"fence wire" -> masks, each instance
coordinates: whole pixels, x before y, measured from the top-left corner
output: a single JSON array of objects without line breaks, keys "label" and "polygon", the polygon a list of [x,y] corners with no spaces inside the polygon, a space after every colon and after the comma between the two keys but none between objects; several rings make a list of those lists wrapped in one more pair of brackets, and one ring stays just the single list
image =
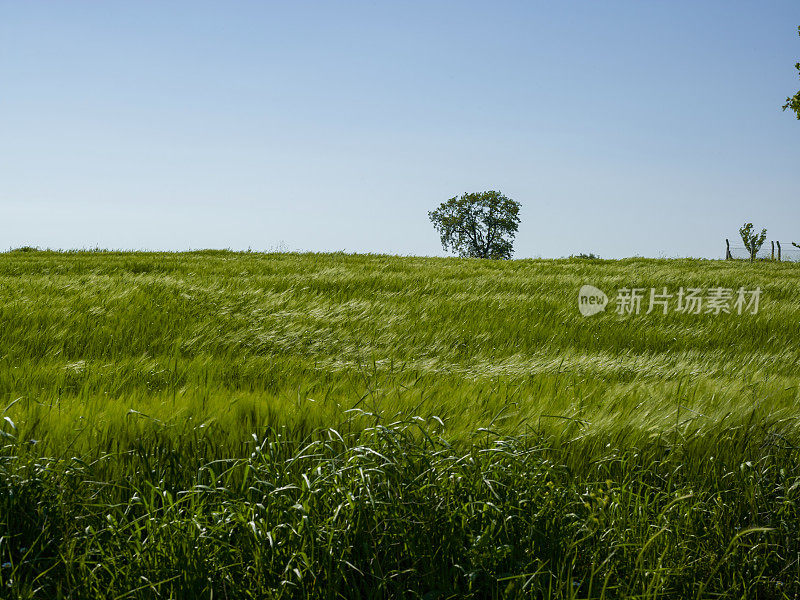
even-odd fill
[{"label": "fence wire", "polygon": [[[780,257],[781,261],[794,262],[800,262],[800,249],[787,242],[788,243],[780,242],[781,250]],[[778,260],[778,248],[776,244],[773,256],[772,245],[765,243],[756,255],[756,260]],[[745,246],[735,246],[731,245],[730,250],[731,258],[735,260],[750,260],[750,254]]]}]

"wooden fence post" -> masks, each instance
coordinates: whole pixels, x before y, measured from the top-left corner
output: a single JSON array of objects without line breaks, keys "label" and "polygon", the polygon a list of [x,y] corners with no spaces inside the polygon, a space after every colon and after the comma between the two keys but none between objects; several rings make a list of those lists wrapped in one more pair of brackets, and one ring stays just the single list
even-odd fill
[{"label": "wooden fence post", "polygon": [[772,244],[771,259],[771,260],[775,260],[775,242],[773,241],[770,243]]},{"label": "wooden fence post", "polygon": [[732,258],[730,250],[730,246],[729,241],[726,237],[726,260],[731,260]]},{"label": "wooden fence post", "polygon": [[781,259],[781,246],[779,241],[777,241],[778,255],[778,260],[780,263]]}]

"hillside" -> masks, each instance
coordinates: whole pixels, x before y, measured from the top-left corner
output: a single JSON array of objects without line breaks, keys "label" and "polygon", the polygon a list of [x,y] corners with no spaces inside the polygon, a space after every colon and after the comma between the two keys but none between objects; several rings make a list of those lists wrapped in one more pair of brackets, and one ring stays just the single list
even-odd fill
[{"label": "hillside", "polygon": [[[795,265],[712,261],[631,259],[622,261],[528,260],[505,262],[333,254],[247,254],[203,252],[176,254],[79,253],[25,253],[0,255],[0,393],[6,403],[20,397],[15,414],[58,402],[62,412],[92,420],[101,428],[133,409],[162,420],[183,418],[252,419],[253,425],[329,426],[341,420],[343,410],[356,406],[388,412],[414,410],[415,414],[440,417],[452,433],[484,427],[502,410],[501,431],[538,423],[541,414],[579,418],[592,423],[591,429],[615,427],[619,421],[649,430],[673,428],[678,404],[702,414],[691,426],[701,427],[757,409],[765,416],[795,417],[800,403],[797,332],[800,321],[800,269]],[[649,289],[709,288],[762,288],[758,314],[726,314],[647,311]],[[613,309],[585,318],[578,311],[578,289],[592,283],[613,297],[619,288],[645,288],[641,314],[618,315]]]},{"label": "hillside", "polygon": [[[340,254],[264,254],[207,251],[186,253],[16,252],[0,254],[0,403],[4,408],[0,503],[0,582],[20,597],[48,595],[152,597],[155,592],[240,597],[373,597],[610,597],[625,596],[794,597],[800,590],[797,531],[800,526],[800,347],[800,268],[797,264],[653,259],[495,261]],[[606,310],[584,318],[578,308],[578,290],[588,283],[608,294]],[[619,313],[619,289],[644,289],[641,310]],[[676,310],[680,288],[703,290],[699,312]],[[759,305],[736,303],[738,290],[759,291]],[[648,314],[651,288],[672,296]],[[712,302],[718,288],[731,291],[722,310]]]}]

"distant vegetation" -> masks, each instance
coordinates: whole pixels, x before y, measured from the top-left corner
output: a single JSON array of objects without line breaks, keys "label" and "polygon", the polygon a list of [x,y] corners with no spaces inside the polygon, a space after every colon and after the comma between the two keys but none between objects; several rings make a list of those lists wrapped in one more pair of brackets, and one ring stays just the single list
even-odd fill
[{"label": "distant vegetation", "polygon": [[435,210],[428,213],[429,217],[435,228],[439,232],[442,245],[445,250],[452,250],[462,257],[497,259],[510,259],[513,254],[513,243],[520,221],[519,214],[520,204],[496,191],[489,191],[478,193],[466,193],[459,197],[455,197],[443,203]]},{"label": "distant vegetation", "polygon": [[762,229],[761,233],[756,233],[753,229],[753,223],[746,223],[741,227],[739,232],[744,245],[748,251],[750,256],[750,260],[754,261],[767,236],[767,229]]},{"label": "distant vegetation", "polygon": [[[800,309],[800,270],[796,264],[690,260],[587,261],[583,259],[494,261],[333,254],[13,252],[0,255],[0,594],[18,598],[454,598],[794,598],[800,594],[800,349],[796,343]],[[584,283],[601,288],[762,288],[762,306],[758,314],[616,314],[612,309],[584,319],[578,311],[577,292]]]}]

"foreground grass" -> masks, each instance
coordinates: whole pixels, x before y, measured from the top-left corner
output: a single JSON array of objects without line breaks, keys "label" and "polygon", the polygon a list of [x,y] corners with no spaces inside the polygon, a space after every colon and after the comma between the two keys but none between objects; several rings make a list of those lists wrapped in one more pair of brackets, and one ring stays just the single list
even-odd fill
[{"label": "foreground grass", "polygon": [[[494,262],[376,256],[206,253],[166,254],[33,252],[0,254],[0,391],[5,445],[0,456],[0,583],[8,594],[21,597],[669,597],[794,598],[800,594],[798,415],[800,272],[796,265],[680,260]],[[762,287],[763,301],[758,315],[617,315],[610,311],[584,320],[577,312],[577,289],[586,282],[610,292],[620,287]]]},{"label": "foreground grass", "polygon": [[800,473],[797,448],[787,445],[779,423],[745,423],[723,428],[712,438],[695,436],[655,439],[642,450],[597,451],[607,438],[584,437],[561,443],[540,432],[498,437],[482,431],[470,444],[455,446],[442,438],[439,423],[410,419],[384,423],[364,414],[356,435],[325,429],[306,441],[272,428],[252,438],[247,459],[212,460],[215,431],[180,438],[156,428],[128,453],[103,455],[90,462],[76,458],[34,458],[11,442],[0,465],[3,569],[0,581],[14,597],[347,598],[514,598],[659,598],[795,598],[800,592]]}]

